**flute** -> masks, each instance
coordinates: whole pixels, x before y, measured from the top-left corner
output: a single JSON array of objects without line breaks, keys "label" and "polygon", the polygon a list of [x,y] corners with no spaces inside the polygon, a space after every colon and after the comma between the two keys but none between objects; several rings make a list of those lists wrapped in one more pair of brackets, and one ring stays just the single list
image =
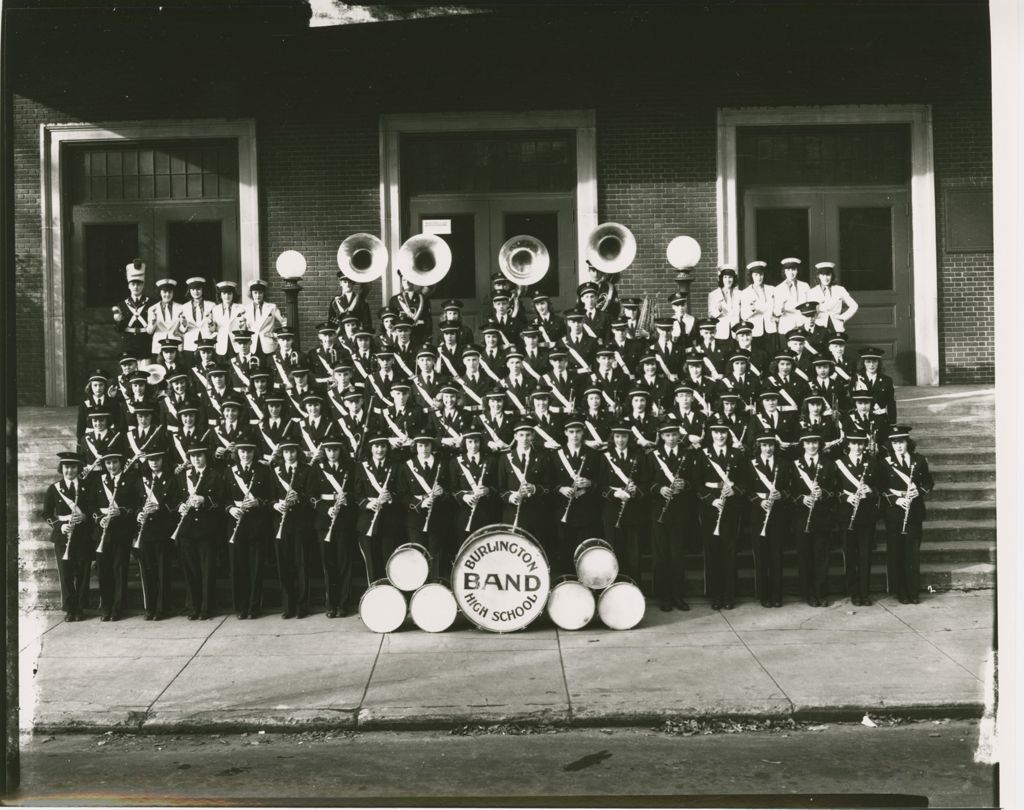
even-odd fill
[{"label": "flute", "polygon": [[[767,528],[775,500],[770,500],[769,506],[766,512],[764,521],[760,533],[760,537],[765,537]],[[776,486],[779,468],[776,466],[771,485],[771,490],[769,493],[769,498],[776,494],[777,491]]]},{"label": "flute", "polygon": [[378,499],[378,507],[375,512],[367,531],[368,536],[373,537],[377,520],[385,504],[379,502],[380,496],[387,491],[387,487],[394,469],[393,465],[388,471]]},{"label": "flute", "polygon": [[848,526],[848,530],[852,530],[860,504],[864,497],[860,495],[860,487],[864,482],[867,469],[866,462],[858,482],[857,500],[852,509],[850,520]]},{"label": "flute", "polygon": [[297,472],[297,466],[292,471],[289,482],[288,489],[285,494],[285,510],[281,518],[277,532],[275,536],[275,540],[281,540],[283,535],[283,530],[286,519],[290,511],[290,508],[287,502],[288,497],[294,493],[293,485],[296,472]]},{"label": "flute", "polygon": [[431,489],[431,502],[427,509],[427,513],[425,517],[422,530],[427,532],[436,499],[434,491],[437,487],[441,465],[439,459],[435,459],[435,474]]},{"label": "flute", "polygon": [[905,511],[904,519],[901,531],[901,535],[906,535],[909,521],[912,503],[910,499],[910,491],[913,486],[912,478],[916,464],[916,462],[911,464],[908,486],[907,492],[905,496],[908,502]]},{"label": "flute", "polygon": [[[469,532],[473,521],[478,504],[481,498],[477,496],[472,505],[464,531]],[[486,472],[486,468],[481,460],[482,469],[478,480],[476,486],[478,488],[482,487],[482,483]]]}]

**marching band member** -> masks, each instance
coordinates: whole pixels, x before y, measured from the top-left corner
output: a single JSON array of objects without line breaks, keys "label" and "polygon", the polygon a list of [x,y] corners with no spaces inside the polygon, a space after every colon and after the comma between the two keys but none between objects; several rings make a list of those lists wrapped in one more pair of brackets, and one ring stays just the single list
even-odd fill
[{"label": "marching band member", "polygon": [[216,336],[215,351],[218,358],[228,358],[234,355],[237,349],[232,339],[232,333],[241,328],[246,311],[245,305],[237,302],[237,284],[232,281],[221,281],[216,284],[220,302],[213,308],[211,332]]},{"label": "marching band member", "polygon": [[309,395],[319,393],[319,388],[310,383],[310,371],[304,364],[292,369],[290,373],[292,384],[291,388],[284,391],[286,398],[286,413],[289,419],[294,422],[300,422],[304,415],[306,410],[303,400]]},{"label": "marching band member", "polygon": [[326,615],[328,619],[348,615],[348,608],[351,602],[353,570],[358,542],[355,534],[356,512],[350,504],[351,479],[353,474],[353,463],[342,461],[343,440],[332,437],[323,441],[324,458],[314,466],[311,478],[311,500],[314,509],[313,529],[319,543],[323,572]]},{"label": "marching band member", "polygon": [[179,409],[192,402],[188,386],[189,377],[184,371],[180,371],[164,380],[168,383],[168,389],[166,394],[160,401],[161,417],[160,421],[169,431],[179,429],[181,425],[181,419],[179,413]]},{"label": "marching band member", "polygon": [[896,594],[901,604],[919,604],[920,564],[919,555],[926,512],[924,497],[934,489],[934,482],[925,457],[915,451],[909,438],[910,426],[896,425],[889,430],[889,450],[879,465],[879,490],[884,499],[884,516],[886,532],[887,564],[889,575],[889,591]]},{"label": "marching band member", "polygon": [[454,386],[446,385],[439,390],[440,400],[440,407],[429,415],[429,430],[435,437],[439,437],[439,443],[448,455],[461,445],[464,431],[470,427],[471,419],[467,409],[460,407],[458,403],[459,391]]},{"label": "marching band member", "polygon": [[609,438],[611,434],[610,430],[613,418],[606,405],[603,389],[595,385],[588,388],[583,392],[584,407],[581,417],[584,427],[584,442],[591,450],[602,451],[607,449]]},{"label": "marching band member", "polygon": [[705,368],[705,372],[714,382],[722,377],[725,360],[730,349],[728,339],[721,340],[716,337],[718,326],[716,319],[708,318],[698,322],[699,339],[694,343],[694,350],[702,357]]},{"label": "marching band member", "polygon": [[733,327],[733,341],[735,345],[734,353],[740,351],[745,352],[748,359],[748,370],[756,379],[758,386],[767,379],[770,369],[771,355],[761,347],[754,348],[753,327],[749,321],[741,321]]},{"label": "marching band member", "polygon": [[612,352],[613,365],[617,372],[634,382],[643,348],[642,341],[628,336],[628,323],[625,319],[620,317],[611,322],[611,338],[608,343],[607,348]]},{"label": "marching band member", "polygon": [[534,429],[531,419],[517,419],[514,428],[515,445],[506,453],[502,453],[499,460],[498,484],[503,504],[502,523],[521,528],[536,537],[544,546],[551,558],[555,558],[555,550],[552,546],[549,529],[553,510],[547,497],[549,491],[551,474],[549,461],[546,455],[534,446]]},{"label": "marching band member", "polygon": [[732,394],[736,395],[744,412],[753,412],[759,389],[759,384],[753,374],[749,373],[750,357],[744,350],[734,350],[730,355],[728,364],[730,372],[718,380],[715,391],[719,401],[724,394]]},{"label": "marching band member", "polygon": [[598,297],[601,290],[599,285],[593,281],[585,281],[577,287],[578,310],[582,313],[582,325],[583,331],[586,336],[599,343],[607,339],[610,332],[611,314],[605,310],[598,307]]},{"label": "marching band member", "polygon": [[766,388],[759,394],[759,408],[754,414],[760,424],[760,429],[775,436],[777,441],[779,454],[786,454],[797,447],[800,427],[798,414],[794,411],[783,411],[780,406],[780,392],[773,388]]},{"label": "marching band member", "polygon": [[270,382],[271,375],[269,371],[261,369],[253,372],[250,376],[251,388],[248,392],[244,393],[244,400],[243,404],[249,416],[248,423],[254,426],[259,424],[265,416],[267,411],[266,398],[271,393]]},{"label": "marching band member", "polygon": [[806,429],[801,432],[800,440],[803,450],[800,456],[793,462],[794,468],[791,492],[793,533],[796,537],[800,572],[801,593],[811,607],[827,606],[827,581],[829,545],[834,524],[833,494],[836,487],[836,471],[834,465],[820,453],[822,437],[817,431]]},{"label": "marching band member", "polygon": [[446,381],[437,370],[437,357],[433,349],[429,344],[425,344],[416,354],[416,373],[411,379],[415,406],[426,412],[436,410],[439,406],[439,391]]},{"label": "marching band member", "polygon": [[808,300],[809,288],[807,283],[797,278],[802,263],[799,258],[783,258],[781,264],[784,274],[784,280],[774,288],[772,296],[772,313],[776,321],[778,334],[785,335],[802,324],[804,319],[797,307]]},{"label": "marching band member", "polygon": [[166,278],[157,281],[155,285],[159,293],[160,299],[151,305],[147,311],[147,323],[146,330],[151,336],[150,354],[155,357],[160,355],[161,341],[167,338],[175,338],[180,337],[181,333],[183,309],[181,304],[175,303],[174,298],[177,280]]},{"label": "marching band member", "polygon": [[672,313],[671,337],[682,350],[694,343],[697,336],[697,320],[688,310],[689,299],[688,294],[680,291],[669,295],[669,302],[672,308]]},{"label": "marching band member", "polygon": [[714,407],[715,379],[710,375],[704,355],[697,348],[691,348],[686,354],[683,378],[679,381],[692,389],[696,404],[705,415],[709,416],[713,413]]},{"label": "marching band member", "polygon": [[372,324],[370,309],[366,302],[362,285],[348,278],[340,269],[337,273],[339,293],[333,297],[328,307],[327,322],[336,329],[340,327],[342,319],[348,316],[357,317],[364,328],[370,328]]},{"label": "marching band member", "polygon": [[551,463],[552,515],[558,517],[556,555],[552,562],[553,573],[559,575],[572,573],[574,551],[582,541],[600,534],[600,491],[597,484],[600,471],[600,457],[583,444],[584,424],[578,417],[571,417],[563,424],[564,446],[553,451]]},{"label": "marching band member", "polygon": [[526,319],[521,311],[514,317],[510,311],[511,301],[510,296],[504,293],[497,293],[492,298],[492,316],[489,320],[496,329],[502,350],[506,350],[515,344],[519,332],[526,324]]},{"label": "marching band member", "polygon": [[292,386],[291,371],[302,364],[298,352],[293,348],[294,338],[294,332],[286,328],[282,328],[275,331],[277,347],[276,351],[267,357],[266,368],[271,371],[275,386],[280,386],[289,390]]},{"label": "marching band member", "polygon": [[355,335],[362,327],[359,317],[352,315],[347,315],[341,319],[341,324],[340,331],[337,336],[337,347],[347,356],[346,359],[350,358],[352,354],[356,349]]},{"label": "marching band member", "polygon": [[[725,393],[719,399],[720,411],[714,415],[712,420],[728,426],[730,447],[738,451],[741,455],[746,456],[751,445],[748,435],[749,422],[743,407],[743,399],[735,393]],[[705,444],[711,445],[710,436],[705,438]]]},{"label": "marching band member", "polygon": [[122,405],[108,393],[109,381],[105,374],[100,370],[95,370],[88,379],[88,390],[85,398],[78,408],[76,434],[80,442],[90,424],[90,416],[98,411],[117,413],[119,422],[123,423]]},{"label": "marching band member", "polygon": [[330,384],[333,377],[333,368],[338,363],[339,350],[336,344],[336,333],[334,328],[327,323],[320,323],[317,328],[317,335],[320,345],[307,354],[306,363],[314,377],[315,382],[319,385]]},{"label": "marching band member", "polygon": [[895,424],[897,420],[897,408],[893,380],[882,371],[881,358],[884,352],[876,347],[865,347],[859,350],[860,364],[851,390],[862,390],[870,392],[874,397],[873,413],[877,416],[883,417],[889,424]]},{"label": "marching band member", "polygon": [[210,382],[208,377],[209,371],[217,366],[217,356],[215,352],[215,341],[208,338],[201,338],[196,341],[197,353],[192,366],[189,370],[189,383],[198,393],[210,388]]},{"label": "marching band member", "polygon": [[236,392],[227,385],[227,370],[219,366],[207,370],[207,377],[210,383],[210,389],[198,392],[204,405],[203,409],[209,425],[216,425],[222,416],[223,402],[236,396]]},{"label": "marching band member", "polygon": [[712,441],[711,446],[698,453],[694,478],[698,494],[700,529],[704,547],[707,589],[711,599],[712,610],[733,610],[735,599],[736,561],[736,547],[741,528],[741,518],[744,510],[742,497],[749,487],[747,480],[747,462],[739,451],[729,446],[729,425],[712,419],[708,426]]},{"label": "marching band member", "polygon": [[824,415],[831,417],[838,421],[842,413],[846,408],[847,391],[833,378],[835,365],[830,356],[818,355],[813,361],[814,375],[809,382],[808,387],[809,393],[820,396],[825,400]]},{"label": "marching band member", "polygon": [[258,617],[262,603],[264,556],[269,515],[266,507],[273,494],[270,471],[265,465],[256,464],[257,444],[246,435],[232,445],[237,462],[226,467],[223,475],[226,522],[234,608],[240,620]]},{"label": "marching band member", "polygon": [[570,364],[572,377],[585,379],[593,373],[595,352],[598,346],[598,340],[586,334],[584,326],[585,317],[582,311],[575,309],[569,309],[564,314],[564,318],[567,325],[567,333],[560,342],[560,346],[567,353]]},{"label": "marching band member", "polygon": [[620,316],[621,308],[617,288],[618,275],[614,273],[605,273],[597,270],[588,260],[585,265],[587,276],[587,282],[596,285],[597,291],[595,305],[597,310],[606,313],[608,322]]},{"label": "marching band member", "polygon": [[749,282],[740,292],[740,316],[743,321],[750,323],[753,342],[757,349],[765,353],[775,348],[772,344],[777,330],[777,320],[773,312],[773,296],[775,287],[764,283],[767,264],[759,259],[745,265]]},{"label": "marching band member", "polygon": [[240,329],[235,331],[233,335],[238,349],[236,354],[229,360],[227,368],[230,374],[229,386],[240,392],[248,391],[251,387],[250,375],[264,368],[263,358],[251,351],[253,334],[247,329]]},{"label": "marching band member", "polygon": [[818,326],[826,328],[831,332],[838,334],[846,331],[846,322],[855,315],[858,309],[858,304],[849,294],[845,287],[832,283],[836,265],[828,260],[815,264],[819,284],[808,291],[807,300],[818,304],[815,322]]},{"label": "marching band member", "polygon": [[188,450],[192,447],[198,445],[208,447],[212,432],[205,422],[199,422],[201,407],[194,400],[177,409],[181,427],[170,431],[169,442],[169,450],[173,451],[172,455],[175,459],[175,466],[174,471],[176,475],[181,472],[189,466]]},{"label": "marching band member", "polygon": [[450,527],[447,511],[447,498],[451,488],[444,462],[435,455],[435,437],[422,433],[414,437],[415,455],[399,465],[398,493],[405,512],[406,535],[409,541],[419,543],[428,549],[430,556],[431,577],[437,577],[441,569],[448,570],[453,552],[449,543]]},{"label": "marching band member", "polygon": [[177,474],[177,488],[181,500],[177,505],[179,521],[172,538],[176,540],[179,548],[190,607],[189,620],[209,619],[213,612],[215,604],[217,541],[221,522],[220,505],[223,500],[221,475],[208,464],[208,448],[199,443],[187,448],[190,468]]},{"label": "marching band member", "polygon": [[833,335],[828,342],[828,350],[833,362],[837,383],[848,392],[852,384],[857,371],[852,360],[846,356],[845,351],[847,340],[845,335]]},{"label": "marching band member", "polygon": [[532,299],[535,315],[534,324],[539,332],[540,344],[544,349],[549,350],[561,342],[562,338],[567,334],[567,327],[564,319],[559,315],[551,311],[550,297],[543,293],[535,293]]},{"label": "marching band member", "polygon": [[464,306],[462,300],[448,299],[443,303],[441,317],[439,323],[439,333],[443,334],[444,328],[453,328],[456,344],[467,345],[473,343],[473,333],[467,326],[463,325],[461,318],[461,311]]},{"label": "marching band member", "polygon": [[659,371],[669,383],[676,384],[680,376],[685,352],[672,336],[672,320],[667,318],[659,318],[654,321],[656,333],[656,339],[648,348],[647,354],[653,355]]},{"label": "marching band member", "polygon": [[628,425],[619,422],[609,427],[610,445],[602,449],[598,477],[603,504],[601,512],[603,536],[612,546],[621,564],[621,571],[636,582],[640,582],[640,548],[642,532],[647,522],[647,503],[645,499],[648,472],[644,453],[631,444],[631,431]]},{"label": "marching band member", "polygon": [[381,411],[381,418],[389,431],[392,450],[391,456],[397,461],[405,461],[414,454],[413,437],[422,433],[426,421],[422,410],[412,407],[410,402],[411,386],[407,383],[396,381],[391,386],[392,403]]},{"label": "marching band member", "polygon": [[304,454],[309,464],[322,458],[323,454],[322,446],[325,441],[337,436],[338,428],[331,419],[323,415],[323,398],[319,393],[311,392],[302,399],[305,410],[305,416],[296,423]]},{"label": "marching band member", "polygon": [[98,407],[89,412],[88,419],[90,427],[84,431],[80,440],[79,450],[86,463],[82,474],[88,479],[94,479],[100,476],[103,470],[102,458],[109,453],[124,453],[125,440],[123,433],[111,428],[111,413]]},{"label": "marching band member", "polygon": [[460,322],[449,321],[441,324],[440,328],[441,342],[438,348],[438,362],[436,366],[437,372],[453,379],[459,376],[462,366],[462,350],[472,344],[472,333],[469,332],[470,337],[468,341],[464,340],[462,333],[465,329],[468,333],[468,327],[463,327]]},{"label": "marching band member", "polygon": [[[165,369],[165,376],[174,373],[178,371],[187,369],[187,365],[183,360],[180,354],[181,340],[177,338],[170,337],[161,339],[160,344],[160,351],[159,355],[156,359],[156,363]],[[143,375],[148,381],[148,376],[144,372]],[[163,389],[163,384],[159,387]]]},{"label": "marching band member", "polygon": [[106,452],[102,459],[105,471],[91,481],[92,486],[86,493],[87,510],[92,516],[93,541],[92,546],[96,554],[102,612],[100,621],[117,621],[122,617],[127,604],[128,572],[133,535],[134,515],[138,507],[134,479],[123,471],[124,455],[121,451]]},{"label": "marching band member", "polygon": [[461,355],[464,369],[464,374],[455,378],[460,388],[460,405],[467,413],[479,413],[483,411],[483,397],[493,384],[490,379],[480,372],[480,351],[478,347],[471,345],[464,348]]},{"label": "marching band member", "polygon": [[846,591],[855,606],[871,605],[870,592],[871,556],[878,514],[878,502],[875,459],[864,452],[869,438],[864,433],[852,433],[846,436],[847,450],[835,460],[837,486],[836,491],[838,504],[837,521],[844,553]]},{"label": "marching band member", "polygon": [[553,414],[550,408],[550,393],[544,389],[539,389],[531,393],[532,412],[528,416],[538,439],[533,443],[549,451],[554,451],[560,448],[564,439],[564,422],[570,417]]},{"label": "marching band member", "polygon": [[395,495],[398,482],[393,474],[395,467],[389,456],[389,440],[387,436],[374,436],[369,438],[370,458],[358,463],[353,494],[359,508],[356,527],[359,538],[359,545],[366,569],[367,582],[371,583],[385,572],[384,564],[401,540],[403,529],[401,516]]},{"label": "marching band member", "polygon": [[718,272],[718,287],[709,293],[707,310],[709,318],[714,319],[717,324],[715,335],[716,339],[728,343],[732,333],[732,327],[741,320],[741,293],[736,287],[736,269],[731,264],[720,265]]},{"label": "marching band member", "polygon": [[176,525],[176,506],[180,500],[174,473],[165,468],[170,466],[169,451],[160,449],[147,452],[143,471],[135,480],[136,487],[135,502],[140,505],[136,520],[139,527],[135,544],[143,595],[145,618],[148,622],[166,617],[170,605],[174,549],[170,536]]},{"label": "marching band member", "polygon": [[788,351],[792,358],[794,376],[800,378],[805,385],[809,384],[810,380],[814,375],[811,367],[813,359],[817,356],[817,352],[812,351],[807,342],[807,336],[803,328],[797,327],[786,334],[787,346]]},{"label": "marching band member", "polygon": [[373,371],[372,332],[362,328],[354,334],[355,348],[351,355],[352,365],[358,377],[358,386],[365,389],[368,384],[368,379]]},{"label": "marching band member", "polygon": [[412,338],[418,345],[430,339],[433,331],[431,310],[428,287],[418,292],[412,283],[398,271],[402,291],[391,297],[389,301],[389,308],[397,314],[405,315],[412,329]]},{"label": "marching band member", "polygon": [[497,484],[497,464],[494,457],[481,454],[485,434],[471,427],[463,435],[464,452],[453,457],[449,463],[448,479],[451,483],[457,508],[454,526],[455,536],[461,544],[469,534],[486,525],[497,522],[500,505],[496,498]]},{"label": "marching band member", "polygon": [[778,392],[780,411],[798,413],[803,399],[808,393],[807,385],[804,380],[793,373],[795,362],[793,355],[787,349],[775,354],[776,373],[768,377],[768,385]]},{"label": "marching band member", "polygon": [[501,331],[493,321],[483,323],[480,330],[483,342],[483,347],[480,352],[480,368],[493,384],[499,384],[503,373],[505,364],[504,357],[504,350],[500,344],[502,336]]},{"label": "marching band member", "polygon": [[282,441],[297,441],[298,435],[297,425],[284,415],[285,397],[279,393],[275,392],[268,395],[265,401],[267,410],[257,429],[258,437],[261,441],[260,454],[260,461],[264,464],[271,464],[278,460],[280,456],[279,447]]},{"label": "marching band member", "polygon": [[276,305],[265,300],[267,285],[262,279],[253,279],[248,286],[250,299],[244,306],[244,319],[253,333],[251,340],[251,352],[262,356],[272,354],[277,350],[275,334],[277,327],[287,327],[287,320]]},{"label": "marching band member", "polygon": [[530,395],[537,387],[534,381],[526,376],[523,370],[523,354],[517,349],[510,349],[505,356],[505,363],[507,372],[501,379],[499,384],[507,391],[509,401],[522,416],[528,412],[530,405]]},{"label": "marching band member", "polygon": [[308,498],[311,492],[311,468],[302,460],[299,442],[286,440],[278,444],[282,459],[271,467],[272,507],[280,516],[276,523],[273,543],[283,599],[282,619],[303,618],[309,613],[310,599],[309,572],[312,554],[311,533],[311,511]]},{"label": "marching band member", "polygon": [[485,399],[487,406],[487,412],[477,415],[477,422],[483,428],[482,437],[485,445],[492,454],[504,453],[510,448],[513,441],[513,419],[507,416],[504,407],[506,392],[502,389],[496,388],[486,394]]},{"label": "marching band member", "polygon": [[[694,464],[697,455],[690,454],[681,444],[679,425],[667,417],[658,430],[659,441],[657,446],[648,456],[647,470],[644,474],[651,497],[649,514],[651,530],[654,588],[661,610],[667,612],[675,607],[684,612],[690,609],[685,599],[686,539],[697,527],[698,514],[692,478],[696,471]],[[628,428],[628,423],[620,426]]]},{"label": "marching band member", "polygon": [[365,396],[361,386],[354,383],[353,378],[353,367],[346,361],[340,361],[334,368],[332,384],[325,392],[326,400],[326,409],[325,414],[330,420],[335,422],[343,416],[346,412],[344,401],[345,396],[350,393],[355,393],[361,397]]},{"label": "marching band member", "polygon": [[414,346],[412,339],[414,332],[413,326],[407,318],[401,316],[395,321],[393,334],[394,338],[391,347],[394,357],[395,370],[398,375],[406,380],[414,376],[416,366]]},{"label": "marching band member", "polygon": [[749,463],[751,488],[748,496],[751,502],[747,523],[750,532],[756,570],[755,580],[758,599],[763,607],[782,607],[783,547],[788,534],[791,520],[788,510],[788,500],[791,486],[792,466],[777,453],[779,438],[774,432],[766,431],[755,435],[756,452]]},{"label": "marching band member", "polygon": [[[373,412],[366,403],[365,398],[357,391],[349,391],[343,397],[345,412],[336,422],[339,432],[345,443],[346,454],[356,460],[362,460],[367,442],[366,436],[377,436],[381,433],[379,416]],[[383,438],[389,438],[386,434]]]},{"label": "marching band member", "polygon": [[139,359],[147,358],[151,352],[151,343],[148,330],[148,309],[153,303],[152,299],[143,294],[146,264],[140,258],[136,258],[125,266],[129,295],[112,307],[114,325],[116,330],[121,336],[122,350],[125,355]]},{"label": "marching band member", "polygon": [[[114,398],[127,399],[129,395],[129,381],[132,375],[138,371],[138,360],[134,357],[125,355],[120,358],[119,363],[121,373],[114,379],[114,385],[109,386],[109,395],[107,391],[108,386],[104,386],[104,395],[108,395]],[[92,384],[87,382],[86,396],[92,395]],[[147,347],[149,341],[147,336]]]},{"label": "marching band member", "polygon": [[830,328],[817,324],[817,304],[811,300],[799,305],[798,309],[804,317],[804,322],[800,328],[805,336],[807,353],[814,356],[828,353],[827,348],[828,341],[834,333]]},{"label": "marching band member", "polygon": [[65,621],[71,622],[84,620],[84,600],[94,549],[91,540],[91,527],[87,511],[87,496],[83,491],[86,482],[78,480],[84,463],[80,454],[60,451],[58,466],[60,479],[49,486],[45,492],[42,516],[51,529],[50,539],[53,544],[61,592],[61,608],[65,613]]},{"label": "marching band member", "polygon": [[628,392],[629,410],[624,413],[623,420],[629,427],[632,435],[638,446],[645,450],[652,448],[656,445],[658,432],[657,418],[651,412],[650,393],[644,388],[638,387]]},{"label": "marching band member", "polygon": [[196,341],[202,337],[213,337],[213,310],[217,307],[214,303],[204,300],[204,290],[207,282],[204,277],[195,276],[187,279],[186,284],[189,296],[189,300],[183,305],[182,352],[182,361],[191,366],[196,350]]},{"label": "marching band member", "polygon": [[377,370],[371,373],[367,380],[367,387],[370,395],[371,407],[375,413],[380,413],[382,409],[388,406],[391,401],[390,392],[391,386],[397,378],[394,366],[394,352],[390,349],[376,351],[375,358],[378,366]]},{"label": "marching band member", "polygon": [[853,403],[853,408],[842,415],[841,427],[844,434],[864,434],[867,442],[867,452],[873,456],[877,456],[879,448],[888,436],[888,424],[884,418],[876,416],[872,413],[874,397],[870,392],[862,390],[851,391],[850,398]]},{"label": "marching band member", "polygon": [[640,358],[635,382],[630,388],[647,390],[649,396],[652,414],[659,415],[671,405],[671,393],[674,389],[672,383],[662,375],[654,352],[647,352]]},{"label": "marching band member", "polygon": [[674,392],[675,396],[673,408],[665,414],[665,419],[678,426],[681,437],[682,446],[697,450],[702,447],[707,421],[707,415],[696,407],[693,387],[684,383],[675,387]]},{"label": "marching band member", "polygon": [[535,385],[539,385],[544,375],[549,370],[549,363],[546,350],[540,347],[540,331],[535,321],[530,325],[523,328],[520,333],[523,358],[523,370],[528,375]]},{"label": "marching band member", "polygon": [[555,401],[551,406],[552,413],[567,414],[576,411],[576,394],[577,376],[569,370],[568,352],[557,346],[547,354],[551,369],[541,378]]},{"label": "marching band member", "polygon": [[824,414],[826,403],[824,397],[815,393],[809,393],[805,398],[801,413],[801,430],[813,432],[821,437],[821,455],[831,459],[840,453],[839,447],[843,439],[840,427],[836,418]]},{"label": "marching band member", "polygon": [[398,316],[398,312],[390,306],[385,306],[379,311],[378,316],[380,323],[379,329],[374,336],[374,342],[376,350],[386,349],[390,349],[394,342],[393,333],[393,328]]},{"label": "marching band member", "polygon": [[234,462],[233,449],[235,443],[242,440],[248,420],[243,420],[243,408],[239,398],[233,396],[225,399],[221,404],[222,416],[210,429],[209,449],[213,456],[218,470],[224,470]]},{"label": "marching band member", "polygon": [[135,408],[136,425],[128,429],[125,434],[127,445],[127,452],[128,461],[125,467],[125,472],[138,473],[144,466],[143,462],[148,452],[164,449],[166,442],[166,431],[162,425],[153,425],[154,406],[147,404]]},{"label": "marching band member", "polygon": [[639,325],[639,314],[642,304],[641,299],[634,297],[620,299],[621,303],[621,316],[627,323],[626,333],[629,338],[635,340],[642,342],[649,340],[651,336],[643,329]]}]

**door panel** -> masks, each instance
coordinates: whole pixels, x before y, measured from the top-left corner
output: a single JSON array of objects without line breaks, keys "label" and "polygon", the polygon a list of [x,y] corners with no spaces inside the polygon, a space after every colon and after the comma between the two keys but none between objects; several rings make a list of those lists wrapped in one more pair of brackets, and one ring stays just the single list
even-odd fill
[{"label": "door panel", "polygon": [[165,275],[178,281],[178,299],[182,301],[187,290],[185,282],[188,277],[201,276],[207,279],[208,286],[204,294],[212,301],[213,282],[223,280],[240,281],[237,209],[235,204],[196,203],[154,207],[155,262]]},{"label": "door panel", "polygon": [[[847,287],[860,309],[847,325],[849,341],[848,353],[852,355],[863,345],[874,344],[885,351],[886,368],[898,384],[913,384],[915,377],[915,366],[912,303],[912,264],[909,249],[909,217],[907,192],[901,189],[807,189],[799,190],[751,190],[744,193],[744,254],[746,263],[760,257],[769,263],[769,283],[778,283],[778,261],[788,254],[805,260],[800,277],[813,285],[818,281],[812,265],[826,259],[837,263],[835,283]],[[807,221],[806,242],[801,226]]]},{"label": "door panel", "polygon": [[113,327],[111,308],[127,294],[124,266],[135,257],[150,255],[152,242],[152,216],[148,211],[117,206],[99,206],[77,207],[72,210],[71,235],[72,254],[65,295],[66,316],[69,324],[68,368],[70,399],[75,400],[89,373],[98,368],[108,372],[116,370],[121,351],[121,338]]}]

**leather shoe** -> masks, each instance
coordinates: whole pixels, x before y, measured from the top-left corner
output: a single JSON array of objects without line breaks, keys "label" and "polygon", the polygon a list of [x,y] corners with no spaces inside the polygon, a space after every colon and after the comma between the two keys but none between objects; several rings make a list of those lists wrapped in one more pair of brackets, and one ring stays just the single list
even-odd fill
[{"label": "leather shoe", "polygon": [[332,608],[326,612],[326,618],[331,619],[336,618],[338,614],[337,610]]},{"label": "leather shoe", "polygon": [[106,613],[101,616],[101,621],[103,622],[107,622],[111,621],[111,615],[110,613]]},{"label": "leather shoe", "polygon": [[119,612],[113,612],[110,617],[111,621],[118,621],[122,619],[123,617],[121,613]]},{"label": "leather shoe", "polygon": [[672,605],[667,602],[663,602],[659,605],[662,612],[672,612]]},{"label": "leather shoe", "polygon": [[248,614],[244,612],[240,612],[237,616],[238,620],[245,620],[248,618]]},{"label": "leather shoe", "polygon": [[210,618],[210,614],[206,613],[200,613],[200,617],[199,615],[200,620],[209,620]]},{"label": "leather shoe", "polygon": [[859,596],[855,596],[851,598],[851,601],[854,606],[859,606],[863,603]]},{"label": "leather shoe", "polygon": [[69,612],[65,614],[64,620],[67,622],[73,622],[76,620],[73,612]]},{"label": "leather shoe", "polygon": [[907,598],[903,596],[898,596],[898,600],[900,604],[907,604],[910,602]]},{"label": "leather shoe", "polygon": [[715,611],[721,610],[721,606],[719,602],[713,601],[711,604],[711,609]]},{"label": "leather shoe", "polygon": [[155,617],[153,613],[148,611],[145,615],[145,621],[153,621]]},{"label": "leather shoe", "polygon": [[342,607],[337,610],[337,616],[343,618],[349,616],[351,612],[348,608]]},{"label": "leather shoe", "polygon": [[808,605],[812,607],[818,607],[819,603],[817,599],[812,598],[808,600]]},{"label": "leather shoe", "polygon": [[199,618],[199,614],[194,612],[188,615],[188,620],[193,621],[197,620]]},{"label": "leather shoe", "polygon": [[782,606],[782,600],[778,600],[774,602],[773,601],[772,606],[776,608],[781,608]]},{"label": "leather shoe", "polygon": [[862,597],[861,604],[864,606],[870,606],[873,604],[873,600],[867,597],[863,598]]},{"label": "leather shoe", "polygon": [[299,619],[305,618],[308,615],[306,611],[302,610],[298,610],[296,613],[296,618]]},{"label": "leather shoe", "polygon": [[691,609],[689,605],[685,600],[681,599],[675,599],[674,602],[674,606],[678,609],[682,611],[688,611]]},{"label": "leather shoe", "polygon": [[732,602],[728,602],[724,604],[724,609],[727,610],[733,610],[734,608],[734,603]]},{"label": "leather shoe", "polygon": [[287,610],[281,613],[282,619],[290,619],[295,617],[295,612],[291,610]]},{"label": "leather shoe", "polygon": [[762,607],[766,608],[771,607],[771,603],[767,600],[761,600],[760,603]]},{"label": "leather shoe", "polygon": [[915,596],[908,601],[912,604],[920,604],[920,600],[919,597]]}]

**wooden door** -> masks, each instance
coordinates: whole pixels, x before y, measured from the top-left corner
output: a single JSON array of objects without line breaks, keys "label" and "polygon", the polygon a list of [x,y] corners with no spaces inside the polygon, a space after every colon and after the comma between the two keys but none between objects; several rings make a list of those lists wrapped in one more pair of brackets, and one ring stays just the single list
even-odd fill
[{"label": "wooden door", "polygon": [[187,292],[185,282],[188,277],[199,276],[207,279],[208,285],[205,294],[208,300],[215,300],[213,284],[220,280],[240,281],[238,216],[236,203],[221,203],[204,202],[192,204],[178,203],[154,207],[154,258],[156,266],[162,269],[162,276],[178,280],[178,300],[186,300]]},{"label": "wooden door", "polygon": [[884,366],[898,384],[914,384],[916,366],[913,321],[913,286],[909,231],[909,197],[904,188],[846,189],[747,191],[744,196],[744,263],[760,257],[769,263],[769,283],[777,283],[778,261],[787,256],[796,256],[804,261],[800,277],[813,286],[818,281],[812,265],[820,261],[833,261],[837,264],[835,283],[845,286],[860,308],[847,325],[851,357],[863,345],[875,345],[885,350]]}]

